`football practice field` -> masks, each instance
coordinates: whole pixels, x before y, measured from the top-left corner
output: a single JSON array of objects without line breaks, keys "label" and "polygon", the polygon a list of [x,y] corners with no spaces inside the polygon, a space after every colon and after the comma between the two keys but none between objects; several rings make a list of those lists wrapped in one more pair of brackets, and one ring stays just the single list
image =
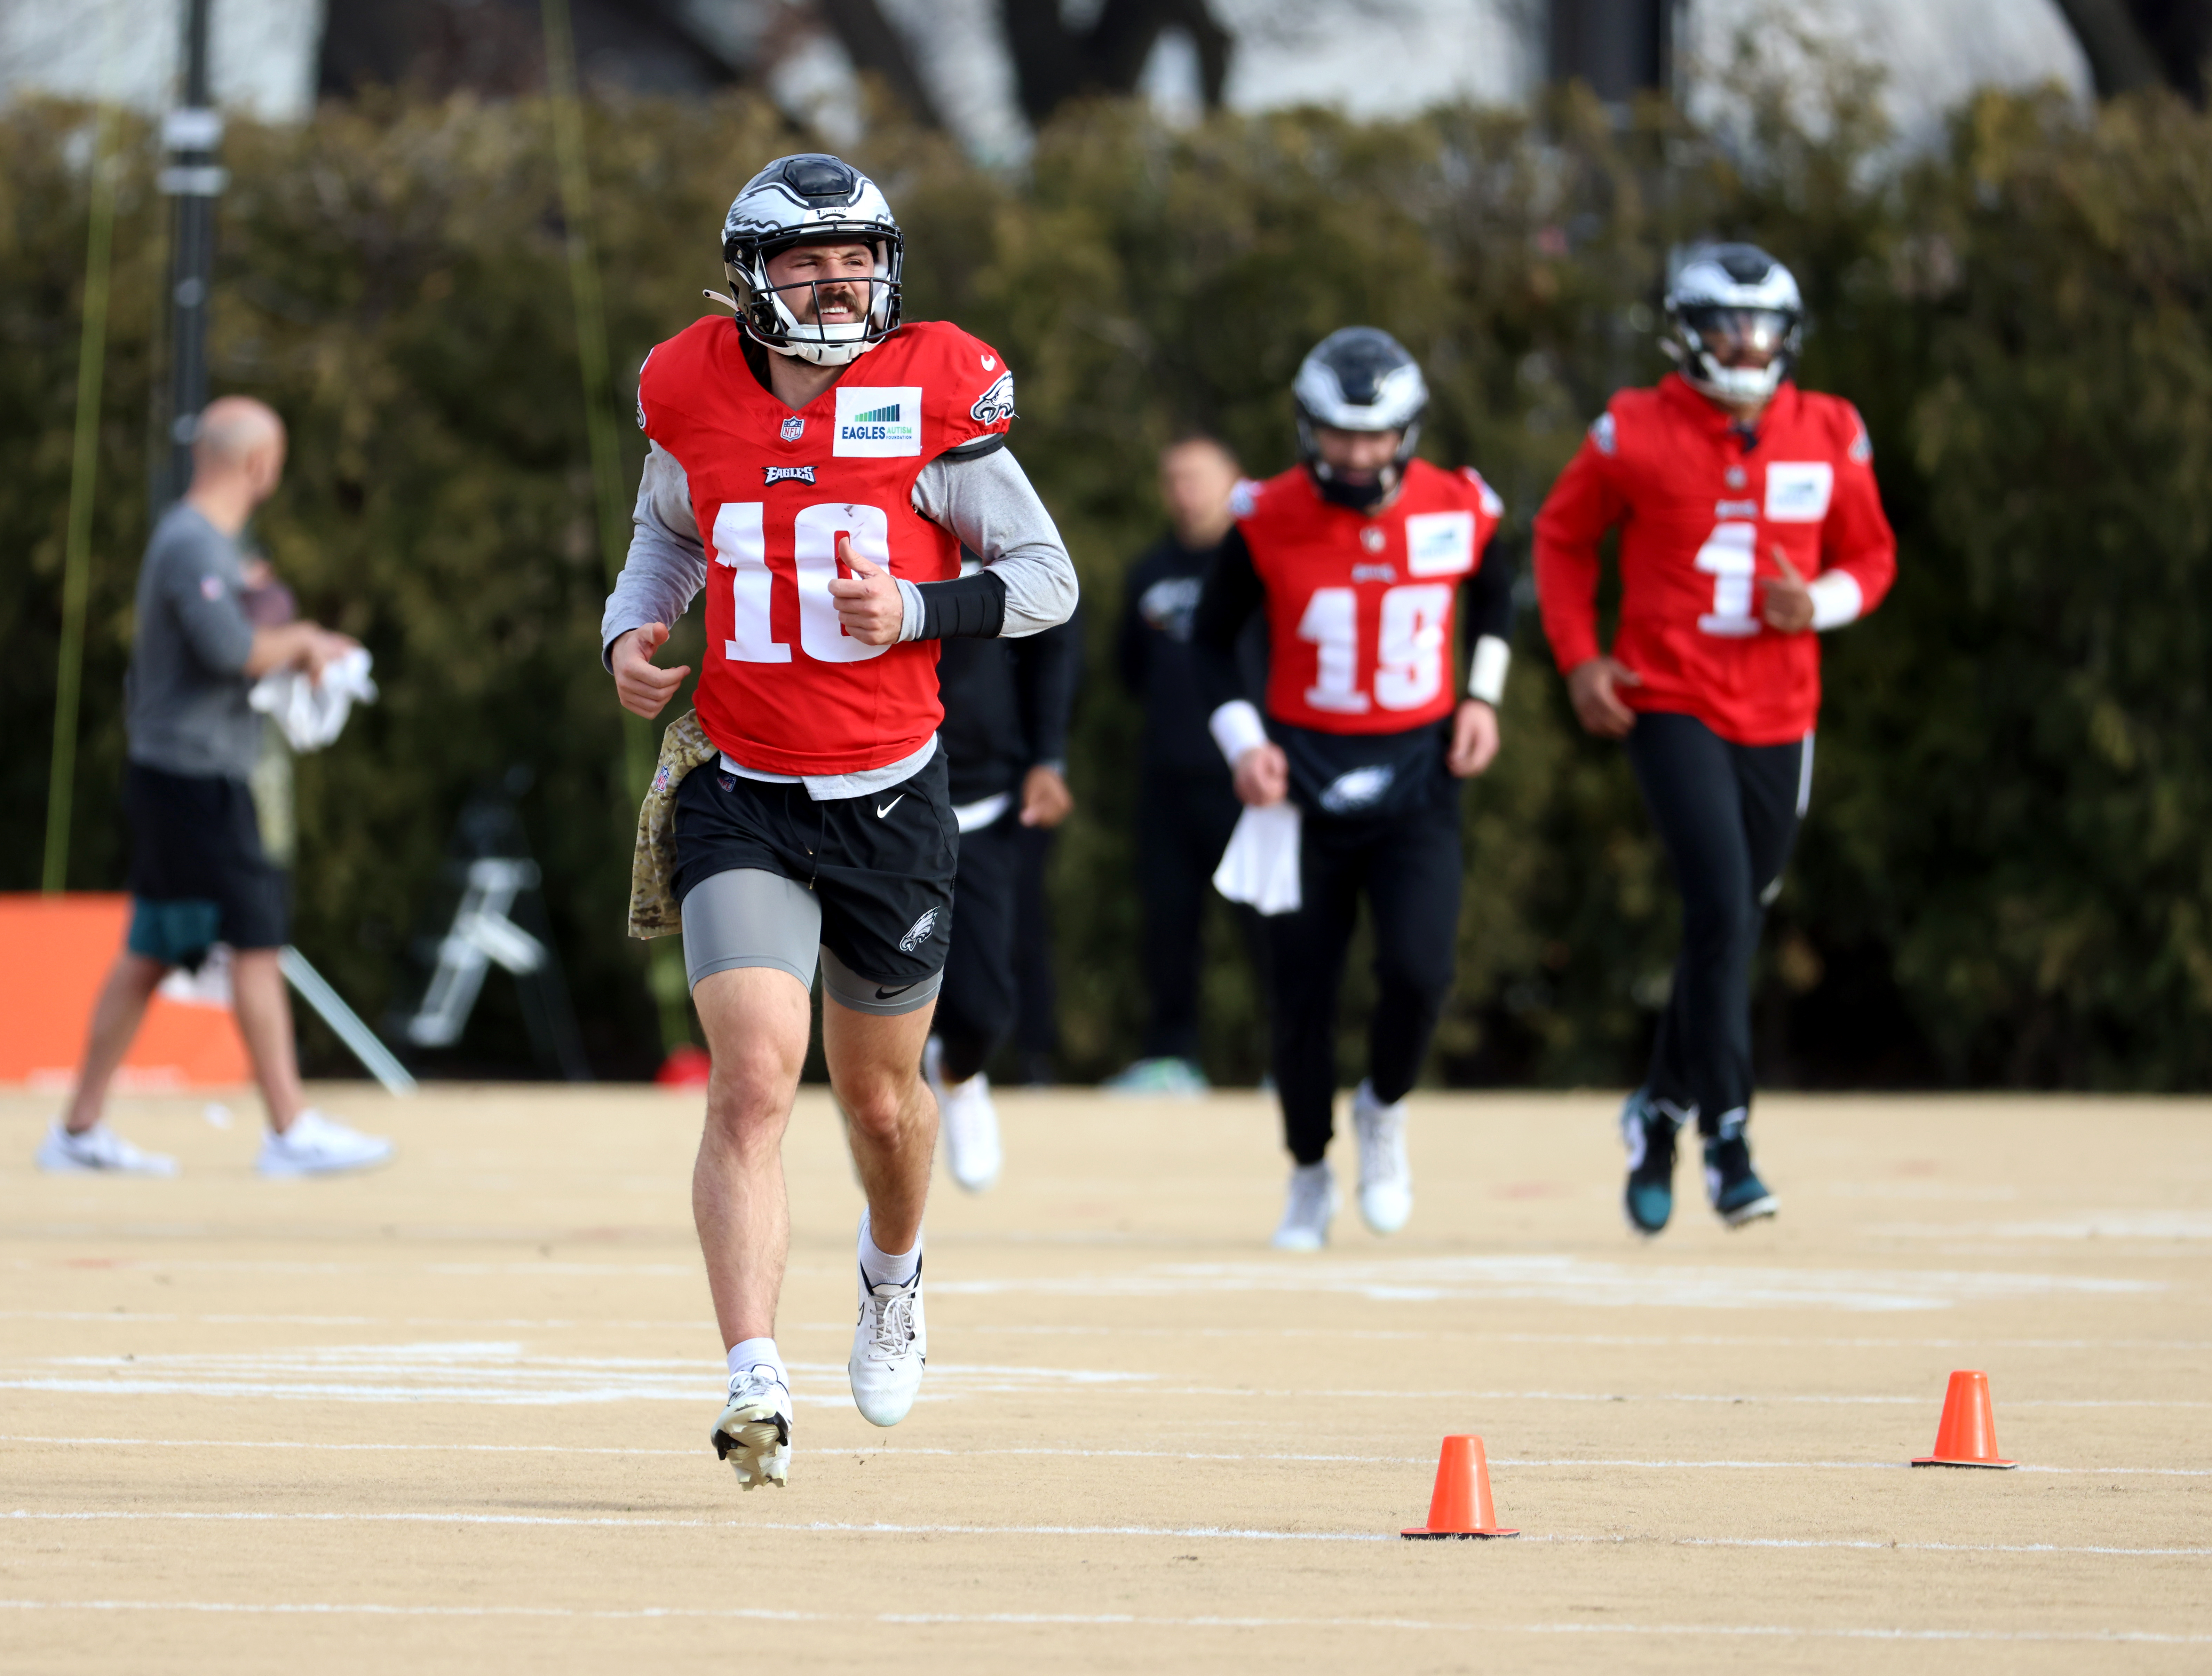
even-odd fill
[{"label": "football practice field", "polygon": [[[826,1093],[803,1091],[788,1147],[795,1237],[781,1332],[798,1403],[790,1488],[743,1494],[707,1444],[725,1379],[688,1212],[698,1097],[644,1090],[441,1087],[399,1102],[348,1084],[317,1090],[325,1110],[399,1141],[392,1167],[362,1178],[268,1183],[251,1174],[258,1105],[241,1093],[223,1131],[196,1097],[118,1097],[116,1127],[185,1164],[178,1181],[41,1177],[29,1162],[53,1098],[0,1094],[0,1662],[9,1673],[732,1670],[1030,1671],[2204,1671],[2212,1655],[2212,1104],[2145,1100],[1765,1097],[1753,1131],[1781,1219],[1732,1234],[1713,1222],[1686,1159],[1674,1227],[1649,1245],[1624,1230],[1612,1096],[1414,1096],[1414,1220],[1387,1243],[1368,1236],[1349,1203],[1318,1258],[1267,1250],[1285,1174],[1271,1103],[1249,1094],[1144,1103],[1070,1092],[1003,1094],[1007,1171],[995,1192],[969,1199],[940,1177],[928,1224],[929,1372],[914,1414],[890,1433],[862,1422],[846,1393],[858,1195]],[[1483,1437],[1507,1541],[1415,1543],[1443,1436]],[[1907,1468],[1933,1445],[1948,1374],[1985,1369],[2008,1472]]]}]

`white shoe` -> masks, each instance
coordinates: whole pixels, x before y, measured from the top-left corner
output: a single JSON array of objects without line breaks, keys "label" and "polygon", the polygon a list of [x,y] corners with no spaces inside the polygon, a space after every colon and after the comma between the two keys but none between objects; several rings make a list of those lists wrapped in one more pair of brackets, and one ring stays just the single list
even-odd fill
[{"label": "white shoe", "polygon": [[970,1193],[980,1193],[995,1184],[1003,1166],[999,1123],[987,1076],[980,1072],[963,1083],[946,1084],[941,1072],[941,1042],[933,1035],[927,1042],[923,1062],[925,1078],[937,1102],[947,1165],[957,1183]]},{"label": "white shoe", "polygon": [[762,1363],[730,1376],[726,1406],[716,1423],[711,1439],[720,1458],[730,1463],[743,1490],[749,1491],[764,1483],[787,1487],[793,1412],[789,1389],[774,1366]]},{"label": "white shoe", "polygon": [[368,1169],[386,1162],[393,1152],[391,1141],[359,1133],[309,1108],[298,1113],[289,1128],[282,1134],[265,1133],[256,1165],[258,1174],[271,1178],[325,1175]]},{"label": "white shoe", "polygon": [[1271,1243],[1277,1249],[1305,1252],[1318,1251],[1327,1244],[1329,1224],[1340,1205],[1331,1166],[1325,1161],[1309,1166],[1294,1166],[1291,1175],[1286,1206]]},{"label": "white shoe", "polygon": [[860,1274],[860,1310],[848,1369],[854,1404],[864,1418],[880,1428],[896,1425],[907,1416],[917,1395],[926,1363],[927,1338],[919,1266],[913,1279],[903,1286],[884,1284],[871,1287],[864,1269]]},{"label": "white shoe", "polygon": [[1405,1136],[1407,1110],[1404,1100],[1385,1106],[1376,1100],[1370,1082],[1363,1080],[1354,1094],[1352,1115],[1360,1162],[1358,1202],[1362,1218],[1372,1232],[1383,1236],[1401,1230],[1409,1218],[1413,1199]]},{"label": "white shoe", "polygon": [[167,1177],[179,1175],[179,1166],[173,1157],[145,1152],[112,1132],[102,1120],[81,1133],[71,1133],[58,1117],[53,1122],[34,1156],[38,1169],[53,1173],[87,1173]]}]

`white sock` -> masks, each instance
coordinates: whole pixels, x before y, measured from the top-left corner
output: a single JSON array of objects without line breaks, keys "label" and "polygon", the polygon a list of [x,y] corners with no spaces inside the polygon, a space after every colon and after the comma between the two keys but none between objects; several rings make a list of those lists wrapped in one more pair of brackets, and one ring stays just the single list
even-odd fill
[{"label": "white sock", "polygon": [[784,1363],[772,1336],[744,1339],[727,1351],[728,1373],[734,1376],[756,1366],[765,1364],[773,1368],[778,1379],[788,1388],[789,1382]]},{"label": "white sock", "polygon": [[859,1239],[859,1257],[862,1270],[871,1287],[887,1284],[902,1286],[911,1282],[921,1266],[922,1242],[918,1233],[912,1249],[902,1254],[889,1254],[881,1250],[872,1240],[871,1219],[864,1213]]}]

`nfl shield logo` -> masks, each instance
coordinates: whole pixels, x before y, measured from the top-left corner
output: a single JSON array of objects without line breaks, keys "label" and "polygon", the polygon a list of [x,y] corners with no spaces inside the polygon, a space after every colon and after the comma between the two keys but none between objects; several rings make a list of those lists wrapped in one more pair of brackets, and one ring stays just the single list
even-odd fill
[{"label": "nfl shield logo", "polygon": [[802,417],[794,415],[783,419],[781,429],[781,439],[787,442],[797,441],[802,437],[805,423]]}]

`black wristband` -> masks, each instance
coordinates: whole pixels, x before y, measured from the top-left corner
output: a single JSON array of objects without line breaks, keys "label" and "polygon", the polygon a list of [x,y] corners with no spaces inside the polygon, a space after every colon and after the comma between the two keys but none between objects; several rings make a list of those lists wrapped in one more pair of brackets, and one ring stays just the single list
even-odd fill
[{"label": "black wristband", "polygon": [[921,583],[916,586],[924,606],[921,639],[964,637],[993,638],[1000,635],[1005,618],[1006,593],[1004,581],[987,570],[945,581]]}]

